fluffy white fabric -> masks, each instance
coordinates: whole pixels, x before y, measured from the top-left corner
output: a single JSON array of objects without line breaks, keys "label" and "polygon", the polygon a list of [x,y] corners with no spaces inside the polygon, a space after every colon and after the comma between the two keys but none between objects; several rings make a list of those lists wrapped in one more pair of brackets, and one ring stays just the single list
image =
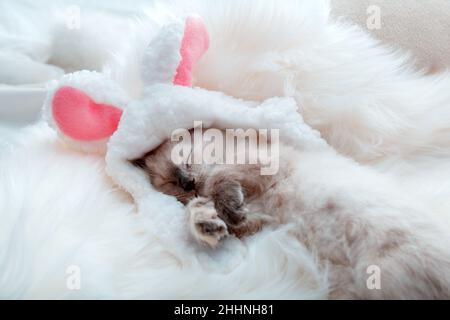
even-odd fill
[{"label": "fluffy white fabric", "polygon": [[[243,242],[231,239],[220,251],[210,251],[191,244],[190,251],[167,242],[169,228],[160,227],[155,231],[155,217],[161,217],[160,213],[183,214],[181,205],[162,195],[157,202],[158,211],[136,214],[132,200],[117,189],[106,176],[104,158],[97,156],[87,156],[71,150],[58,141],[54,132],[43,124],[26,130],[13,149],[2,155],[0,205],[2,220],[0,237],[1,249],[0,295],[4,298],[236,298],[322,298],[326,296],[326,282],[323,274],[319,272],[310,253],[288,238],[289,226],[275,231],[268,230]],[[66,269],[73,265],[81,267],[81,290],[68,291]]]},{"label": "fluffy white fabric", "polygon": [[[173,227],[182,228],[183,209],[179,203],[163,195],[151,196],[151,202],[141,204],[138,215],[132,198],[122,191],[107,177],[105,160],[102,156],[82,154],[67,147],[49,127],[42,123],[26,130],[0,154],[0,297],[8,298],[327,298],[326,270],[317,269],[313,254],[289,238],[290,225],[276,230],[266,230],[244,241],[229,239],[220,250],[212,251],[198,247],[180,234],[172,235],[166,221],[173,217]],[[445,89],[450,82],[446,76],[426,78],[402,68],[403,58],[392,54],[358,29],[329,20],[327,1],[283,1],[259,1],[192,2],[192,7],[206,18],[211,37],[211,49],[196,71],[197,84],[205,88],[223,91],[233,96],[258,101],[275,96],[292,95],[299,103],[305,121],[321,132],[330,144],[341,152],[370,165],[394,179],[398,177],[405,185],[402,191],[412,193],[428,207],[429,211],[448,223],[449,185],[445,178],[449,175],[448,152],[449,96]],[[135,116],[127,110],[118,132],[111,142],[111,150],[108,156],[108,172],[122,185],[140,199],[137,190],[127,184],[128,171],[124,169],[124,158],[133,155],[125,146],[142,132],[153,132],[135,118],[149,116],[136,111]],[[81,267],[81,290],[69,290],[66,284],[68,267],[73,265]],[[115,70],[120,83],[134,82],[132,63],[123,63],[124,70]],[[192,104],[184,95],[184,88],[158,87],[156,94],[173,94],[187,105]],[[269,118],[277,113],[261,112],[262,118],[235,117],[244,124],[248,120],[258,122],[257,126],[276,125]],[[172,107],[187,117],[209,117],[202,107],[184,110],[181,103]],[[287,112],[293,112],[288,100],[272,100],[267,107],[274,103]],[[225,124],[238,125],[231,113],[224,112]],[[135,148],[136,153],[155,143],[150,140]],[[170,113],[160,116],[161,124],[169,123]],[[203,95],[204,91],[195,89],[192,94]],[[215,93],[202,98],[215,100]],[[274,118],[282,122],[287,114]],[[311,140],[318,139],[311,133]]]},{"label": "fluffy white fabric", "polygon": [[[20,0],[16,1],[1,1],[0,6],[0,63],[2,67],[0,71],[0,84],[44,84],[50,80],[57,79],[67,72],[86,69],[91,70],[101,70],[106,61],[110,60],[114,51],[119,48],[121,43],[129,40],[137,18],[141,15],[136,11],[127,16],[122,10],[115,11],[112,2],[108,4],[109,10],[99,11],[95,9],[97,1],[90,4],[85,1],[57,1],[45,0],[37,2],[30,0]],[[135,7],[142,10],[142,6],[136,3]]]}]

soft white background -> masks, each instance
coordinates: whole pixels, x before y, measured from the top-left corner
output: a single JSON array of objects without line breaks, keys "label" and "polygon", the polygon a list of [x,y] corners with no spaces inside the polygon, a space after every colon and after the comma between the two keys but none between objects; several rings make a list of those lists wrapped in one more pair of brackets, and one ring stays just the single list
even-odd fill
[{"label": "soft white background", "polygon": [[[450,0],[431,0],[427,1],[405,0],[398,1],[382,0],[365,1],[357,0],[332,0],[333,9],[336,16],[344,16],[364,26],[366,17],[366,9],[370,3],[381,6],[383,17],[383,29],[373,31],[374,35],[388,43],[396,45],[411,51],[417,60],[417,67],[422,68],[428,68],[433,71],[438,71],[450,65],[450,20],[446,19],[450,10]],[[59,5],[63,8],[73,5],[77,5],[84,9],[92,9],[124,16],[133,16],[145,12],[152,0],[131,0],[127,1],[113,0],[97,0],[93,1],[81,0],[42,0],[37,2],[30,0],[6,0],[0,3],[0,11],[7,12],[6,8],[12,8],[17,15],[13,20],[0,19],[0,53],[6,38],[18,32],[21,7],[24,12],[23,19],[38,7]],[[2,84],[0,78],[0,139],[5,139],[17,128],[33,122],[39,119],[39,113],[45,93],[42,84],[13,87]]]}]

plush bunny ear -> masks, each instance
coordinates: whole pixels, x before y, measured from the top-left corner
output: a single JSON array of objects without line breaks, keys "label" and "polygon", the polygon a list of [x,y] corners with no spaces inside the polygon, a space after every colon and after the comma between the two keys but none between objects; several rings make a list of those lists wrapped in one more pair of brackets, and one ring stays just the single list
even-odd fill
[{"label": "plush bunny ear", "polygon": [[54,94],[53,101],[52,115],[60,130],[66,135],[74,139],[82,141],[93,141],[105,139],[111,136],[116,130],[122,114],[122,110],[112,105],[96,102],[81,90],[67,86],[63,86]]},{"label": "plush bunny ear", "polygon": [[192,71],[195,64],[204,54],[208,50],[209,44],[209,36],[205,25],[202,19],[198,16],[191,16],[187,18],[182,42],[180,50],[181,60],[176,71],[176,74],[173,82],[177,85],[192,86]]},{"label": "plush bunny ear", "polygon": [[192,86],[192,70],[195,64],[203,55],[207,50],[209,46],[209,39],[206,27],[202,19],[198,16],[193,15],[187,18],[184,25],[180,23],[173,23],[163,27],[157,36],[150,43],[144,54],[142,66],[142,76],[145,87],[157,83],[173,83],[177,85]]},{"label": "plush bunny ear", "polygon": [[78,149],[89,152],[105,152],[106,148],[106,143],[111,135],[116,131],[122,115],[124,107],[129,103],[129,99],[124,91],[113,81],[104,75],[96,72],[81,71],[71,74],[65,76],[50,89],[44,108],[45,115],[49,124],[54,127],[62,138]]}]

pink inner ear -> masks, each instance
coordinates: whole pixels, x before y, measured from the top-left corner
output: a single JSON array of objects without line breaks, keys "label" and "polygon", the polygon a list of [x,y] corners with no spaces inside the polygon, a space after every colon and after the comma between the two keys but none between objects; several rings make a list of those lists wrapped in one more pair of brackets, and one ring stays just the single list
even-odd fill
[{"label": "pink inner ear", "polygon": [[203,55],[207,50],[209,46],[209,39],[206,27],[202,19],[197,16],[192,16],[187,18],[185,28],[184,35],[180,49],[181,61],[177,69],[173,83],[177,85],[188,86],[192,86],[192,72],[194,65]]},{"label": "pink inner ear", "polygon": [[52,109],[53,117],[61,131],[66,135],[76,140],[87,141],[94,141],[104,139],[109,137],[116,131],[122,114],[122,110],[116,107],[111,105],[95,103],[92,99],[83,92],[74,88],[66,86],[61,88],[55,93],[52,103]]}]

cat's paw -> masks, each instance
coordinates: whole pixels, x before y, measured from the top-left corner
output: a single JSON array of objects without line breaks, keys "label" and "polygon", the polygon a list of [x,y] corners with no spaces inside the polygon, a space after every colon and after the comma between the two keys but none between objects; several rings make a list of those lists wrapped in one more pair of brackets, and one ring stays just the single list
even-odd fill
[{"label": "cat's paw", "polygon": [[187,204],[187,209],[189,216],[189,225],[191,233],[195,240],[201,244],[205,244],[213,248],[217,247],[221,240],[225,238],[228,234],[228,228],[224,221],[220,219],[212,201],[206,198],[195,198]]},{"label": "cat's paw", "polygon": [[229,225],[233,226],[237,226],[241,224],[246,220],[247,210],[244,205],[244,201],[245,197],[244,192],[241,185],[238,181],[230,180],[225,178],[217,181],[212,194],[212,198],[214,199],[214,205],[218,212],[220,218],[221,218]]}]

